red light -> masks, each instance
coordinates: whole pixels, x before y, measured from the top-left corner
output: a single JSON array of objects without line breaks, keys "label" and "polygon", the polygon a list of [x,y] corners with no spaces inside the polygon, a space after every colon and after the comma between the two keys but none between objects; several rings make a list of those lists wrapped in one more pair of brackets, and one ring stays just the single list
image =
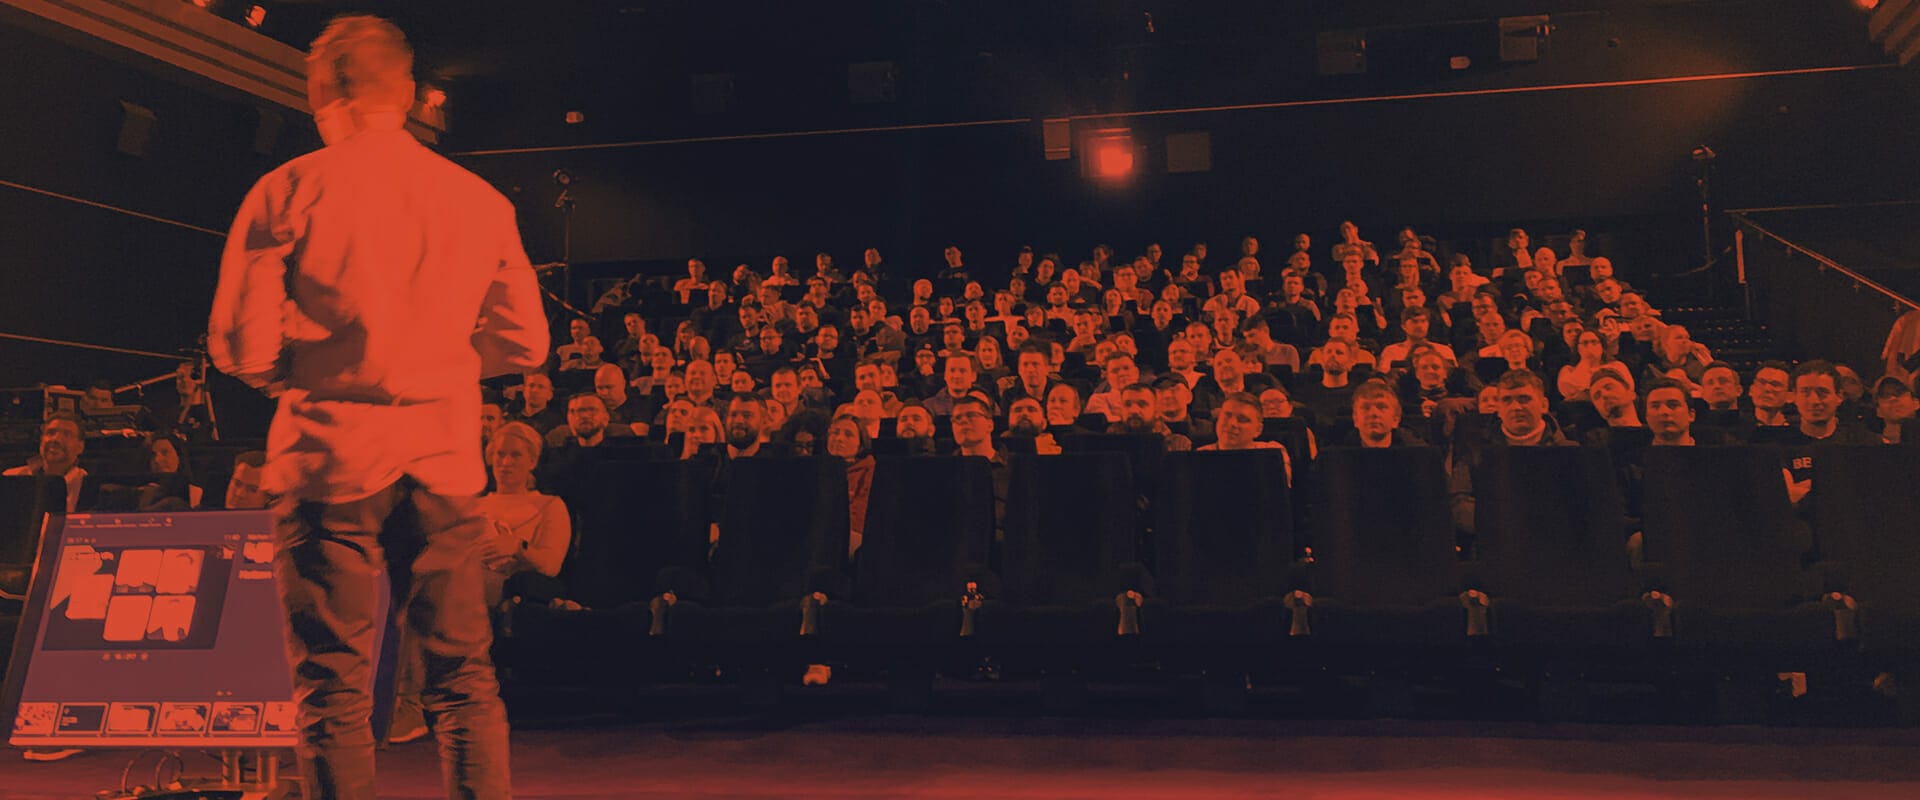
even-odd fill
[{"label": "red light", "polygon": [[1881,0],[1855,0],[1856,4],[1863,10],[1870,11],[1876,9]]},{"label": "red light", "polygon": [[1105,180],[1118,180],[1130,177],[1134,170],[1136,159],[1131,134],[1122,133],[1113,135],[1103,136],[1095,140],[1091,149],[1092,171],[1095,177]]},{"label": "red light", "polygon": [[438,108],[443,107],[447,99],[446,93],[442,90],[435,88],[426,90],[423,99],[424,105],[428,108]]},{"label": "red light", "polygon": [[584,113],[580,111],[567,111],[564,116],[565,123],[569,125],[578,125],[584,123],[585,119]]},{"label": "red light", "polygon": [[192,4],[203,9],[210,9],[212,5],[213,0],[191,0]]},{"label": "red light", "polygon": [[253,5],[248,11],[244,19],[247,24],[251,27],[257,29],[263,25],[267,15],[267,11],[264,6],[258,5]]}]

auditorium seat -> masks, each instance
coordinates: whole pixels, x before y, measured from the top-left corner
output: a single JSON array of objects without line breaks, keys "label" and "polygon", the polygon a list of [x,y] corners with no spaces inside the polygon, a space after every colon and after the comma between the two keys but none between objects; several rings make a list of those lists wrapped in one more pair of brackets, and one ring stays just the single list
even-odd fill
[{"label": "auditorium seat", "polygon": [[705,570],[708,545],[708,497],[715,463],[708,457],[683,462],[619,458],[600,460],[578,477],[579,485],[568,499],[574,526],[574,540],[561,577],[575,600],[590,608],[605,609],[644,604],[665,590],[702,596],[698,575]]},{"label": "auditorium seat", "polygon": [[567,502],[574,536],[560,577],[569,597],[585,610],[562,610],[535,603],[512,603],[496,648],[498,659],[524,682],[604,685],[633,680],[641,664],[658,662],[646,636],[652,621],[648,601],[666,591],[698,598],[706,593],[704,577],[708,545],[707,506],[714,465],[711,459],[676,462],[614,459],[596,461],[592,470],[584,472]]},{"label": "auditorium seat", "polygon": [[1624,508],[1607,450],[1596,448],[1526,448],[1488,448],[1474,476],[1476,539],[1467,588],[1482,590],[1490,601],[1490,632],[1498,641],[1549,646],[1626,648],[1652,640],[1652,617],[1643,604],[1629,564]]},{"label": "auditorium seat", "polygon": [[1920,652],[1920,553],[1920,539],[1913,535],[1920,513],[1920,450],[1911,447],[1837,446],[1821,450],[1815,464],[1814,528],[1827,577],[1825,604],[1840,611],[1856,610],[1855,632],[1870,654],[1896,654],[1910,659]]},{"label": "auditorium seat", "polygon": [[1447,472],[1442,453],[1434,447],[1384,449],[1328,448],[1319,460],[1311,567],[1311,636],[1319,643],[1363,647],[1454,645],[1465,643],[1467,614],[1460,604],[1461,578],[1453,527],[1448,508]]},{"label": "auditorium seat", "polygon": [[889,457],[877,459],[861,546],[855,557],[851,596],[832,598],[819,611],[820,638],[832,648],[950,644],[958,640],[962,619],[961,602],[970,585],[992,594],[992,579],[986,568],[994,530],[992,480],[985,458],[947,457]]},{"label": "auditorium seat", "polygon": [[800,635],[806,598],[817,592],[834,598],[847,596],[843,567],[848,541],[848,495],[845,465],[835,458],[753,458],[732,460],[725,493],[714,513],[720,534],[711,558],[709,595],[703,600],[682,598],[669,610],[663,632],[669,639],[723,646],[736,645],[758,648],[793,644]]},{"label": "auditorium seat", "polygon": [[1674,645],[1750,668],[1833,643],[1833,616],[1814,602],[1819,588],[1802,566],[1810,544],[1796,519],[1788,499],[1778,451],[1771,447],[1664,447],[1648,449],[1644,477],[1644,553],[1662,581],[1652,587],[1671,598]]},{"label": "auditorium seat", "polygon": [[67,487],[60,478],[33,476],[0,476],[0,588],[12,593],[24,593],[35,561],[45,514],[64,512]]},{"label": "auditorium seat", "polygon": [[1281,454],[1276,449],[1242,451],[1177,453],[1166,456],[1154,510],[1152,549],[1156,593],[1141,615],[1142,636],[1150,642],[1181,646],[1267,645],[1288,640],[1290,617],[1283,598],[1296,587],[1294,575],[1298,552],[1294,541],[1291,495]]},{"label": "auditorium seat", "polygon": [[1001,565],[1001,595],[990,598],[977,615],[977,637],[983,643],[1055,650],[1115,640],[1122,614],[1115,597],[1128,591],[1152,593],[1139,562],[1137,508],[1130,502],[1112,502],[1114,487],[1130,485],[1132,479],[1125,455],[1107,452],[1014,457],[1011,461]]}]

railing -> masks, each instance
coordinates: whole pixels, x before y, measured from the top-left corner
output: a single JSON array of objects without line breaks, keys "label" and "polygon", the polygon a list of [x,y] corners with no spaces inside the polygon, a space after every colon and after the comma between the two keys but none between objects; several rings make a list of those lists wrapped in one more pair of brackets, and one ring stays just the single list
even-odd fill
[{"label": "railing", "polygon": [[[1736,268],[1740,283],[1747,288],[1749,312],[1767,322],[1779,338],[1797,347],[1803,354],[1849,364],[1869,380],[1884,370],[1881,354],[1888,332],[1898,317],[1920,308],[1919,303],[1857,271],[1757,223],[1746,212],[1728,212],[1737,227],[1735,233]],[[1759,240],[1750,246],[1746,234],[1751,231]]]}]

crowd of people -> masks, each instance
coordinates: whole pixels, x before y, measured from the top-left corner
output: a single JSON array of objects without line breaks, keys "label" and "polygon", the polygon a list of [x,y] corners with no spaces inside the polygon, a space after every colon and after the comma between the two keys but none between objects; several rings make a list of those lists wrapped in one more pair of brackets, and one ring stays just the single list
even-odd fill
[{"label": "crowd of people", "polygon": [[[1920,406],[1905,376],[1890,373],[1869,386],[1846,364],[1766,362],[1746,370],[1719,360],[1681,324],[1672,324],[1575,230],[1559,252],[1514,229],[1486,266],[1438,249],[1410,228],[1378,247],[1347,221],[1329,248],[1300,233],[1278,258],[1249,235],[1227,260],[1198,243],[1172,258],[1156,243],[1127,260],[1103,244],[1078,263],[1024,247],[998,268],[976,269],[952,246],[935,276],[906,280],[868,248],[859,268],[844,272],[823,252],[804,277],[780,256],[762,273],[745,263],[718,277],[699,259],[651,293],[625,281],[595,305],[597,315],[572,317],[546,369],[483,385],[481,431],[490,484],[482,506],[498,533],[482,556],[497,578],[488,585],[492,602],[520,596],[567,606],[564,576],[575,533],[566,502],[580,480],[583,453],[606,446],[649,443],[662,457],[728,461],[769,456],[829,456],[848,463],[852,558],[859,548],[876,455],[954,454],[989,458],[1003,503],[1009,457],[1058,453],[1072,437],[1103,434],[1153,435],[1170,451],[1278,448],[1292,469],[1312,463],[1322,447],[1443,447],[1447,452],[1455,519],[1464,553],[1471,553],[1474,467],[1488,447],[1574,445],[1611,448],[1631,508],[1638,455],[1645,447],[1754,443],[1777,446],[1790,500],[1806,503],[1816,445],[1920,442],[1906,430]],[[7,473],[60,476],[69,484],[68,510],[81,503],[85,416],[60,413],[46,419],[37,457]],[[189,496],[139,499],[142,506],[203,508],[204,489],[192,478],[185,437],[157,432],[140,455],[151,474],[184,474]],[[223,494],[204,499],[204,507],[261,508],[261,452],[240,453]]]},{"label": "crowd of people", "polygon": [[[483,417],[490,465],[525,456],[525,446],[498,447],[499,432],[519,422],[540,438],[537,491],[566,498],[582,451],[646,441],[668,457],[728,461],[766,456],[830,456],[848,463],[853,552],[858,550],[875,455],[959,454],[990,459],[1002,502],[1010,455],[1057,453],[1071,436],[1150,433],[1170,451],[1277,447],[1292,466],[1313,461],[1322,447],[1445,447],[1463,553],[1472,553],[1474,467],[1488,447],[1580,445],[1613,449],[1626,498],[1638,496],[1636,460],[1645,447],[1759,443],[1781,448],[1782,479],[1797,506],[1809,495],[1816,444],[1914,443],[1904,431],[1920,404],[1901,376],[1886,376],[1868,388],[1852,368],[1823,361],[1767,362],[1745,370],[1723,361],[1660,312],[1575,230],[1561,250],[1534,246],[1525,230],[1514,229],[1487,265],[1440,251],[1410,228],[1397,231],[1392,246],[1377,246],[1346,221],[1329,248],[1300,233],[1278,258],[1247,236],[1230,259],[1220,259],[1201,242],[1172,257],[1157,243],[1128,260],[1102,244],[1078,263],[1025,247],[995,268],[974,268],[953,245],[932,277],[897,277],[874,248],[849,272],[820,252],[809,275],[777,256],[763,273],[746,263],[721,276],[690,258],[685,275],[649,293],[626,281],[595,303],[596,315],[571,318],[548,369],[488,385]],[[524,548],[547,548],[566,526],[549,526],[545,535],[515,534]],[[537,570],[548,577],[565,572],[549,562]]]}]

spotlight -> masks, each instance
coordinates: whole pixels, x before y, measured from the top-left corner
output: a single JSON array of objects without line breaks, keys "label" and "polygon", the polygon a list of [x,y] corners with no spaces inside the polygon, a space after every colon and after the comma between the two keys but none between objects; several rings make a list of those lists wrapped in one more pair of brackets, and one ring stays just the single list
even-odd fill
[{"label": "spotlight", "polygon": [[1880,0],[1855,0],[1855,4],[1862,10],[1867,11],[1874,11],[1880,3]]},{"label": "spotlight", "polygon": [[566,112],[564,116],[564,122],[569,125],[578,125],[584,123],[586,117],[584,113],[576,110]]},{"label": "spotlight", "polygon": [[1126,177],[1134,170],[1134,154],[1127,148],[1118,143],[1108,142],[1102,144],[1096,151],[1096,171],[1101,178],[1118,179]]},{"label": "spotlight", "polygon": [[1111,129],[1093,132],[1089,137],[1089,145],[1084,151],[1088,161],[1086,168],[1090,177],[1107,182],[1120,182],[1132,177],[1136,166],[1136,150],[1131,131],[1126,129]]},{"label": "spotlight", "polygon": [[245,15],[244,20],[248,26],[255,29],[259,29],[265,22],[267,15],[267,9],[261,5],[252,5]]}]

